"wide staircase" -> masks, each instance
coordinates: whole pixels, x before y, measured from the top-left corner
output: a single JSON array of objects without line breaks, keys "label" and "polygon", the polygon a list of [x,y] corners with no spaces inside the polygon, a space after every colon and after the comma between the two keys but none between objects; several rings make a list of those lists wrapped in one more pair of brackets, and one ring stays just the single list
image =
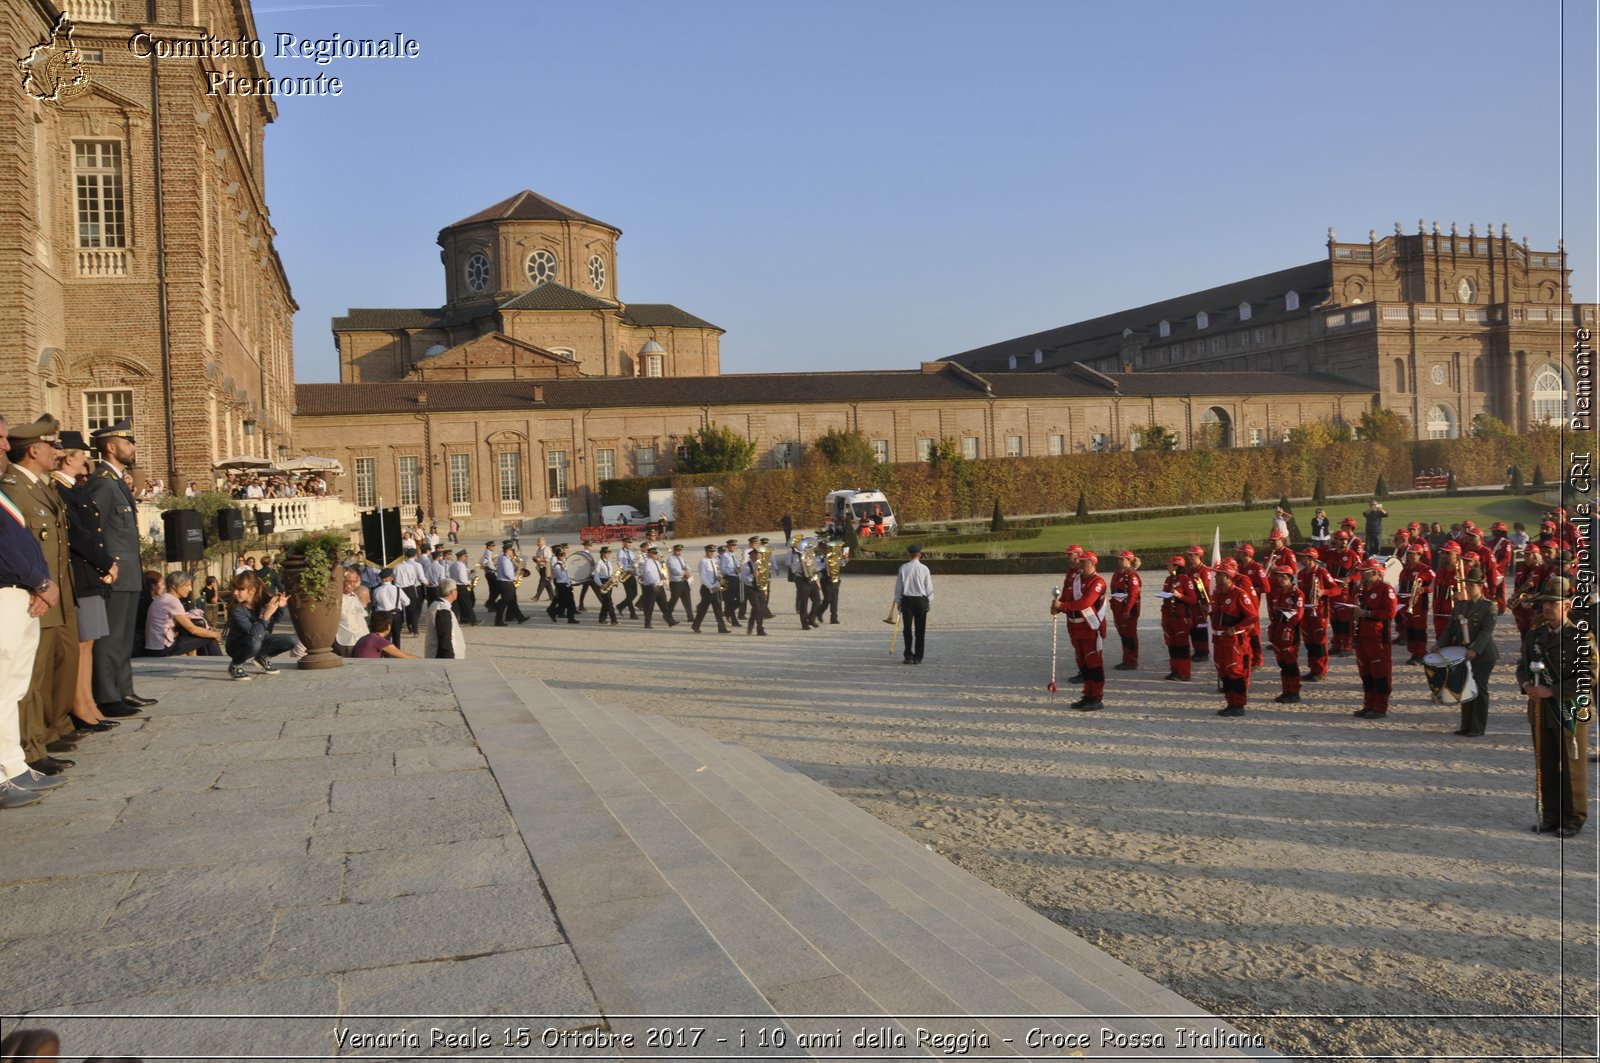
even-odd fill
[{"label": "wide staircase", "polygon": [[1214,1047],[1249,1043],[1236,1031],[797,772],[731,742],[536,681],[495,675],[462,704],[520,827],[569,939],[608,1021],[595,1037],[633,1037],[618,1048],[624,1058],[720,1055],[735,1058],[943,1057],[1231,1059],[1269,1057],[1259,1048]]}]

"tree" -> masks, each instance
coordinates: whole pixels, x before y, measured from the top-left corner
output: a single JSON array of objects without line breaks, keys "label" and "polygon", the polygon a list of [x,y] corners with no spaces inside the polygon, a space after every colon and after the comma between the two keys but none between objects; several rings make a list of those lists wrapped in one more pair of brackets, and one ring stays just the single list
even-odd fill
[{"label": "tree", "polygon": [[1510,470],[1509,484],[1508,493],[1518,493],[1522,491],[1524,487],[1523,477],[1520,470],[1520,466],[1512,466]]},{"label": "tree", "polygon": [[1244,505],[1249,506],[1254,504],[1254,499],[1252,487],[1249,481],[1244,481],[1242,499]]},{"label": "tree", "polygon": [[1380,473],[1377,479],[1374,489],[1374,497],[1381,500],[1387,498],[1389,492],[1384,475]]},{"label": "tree", "polygon": [[1161,424],[1152,424],[1134,429],[1141,441],[1136,449],[1163,452],[1176,451],[1179,447],[1179,441],[1176,433]]},{"label": "tree", "polygon": [[860,431],[855,429],[844,430],[832,429],[816,440],[813,447],[830,465],[866,466],[875,464],[878,458],[870,443]]},{"label": "tree", "polygon": [[1412,435],[1408,421],[1400,414],[1387,408],[1379,407],[1363,412],[1357,424],[1355,433],[1358,440],[1388,444],[1399,444],[1409,441]]},{"label": "tree", "polygon": [[1545,481],[1544,472],[1541,464],[1536,463],[1534,468],[1533,479],[1533,487],[1541,487],[1545,486]]},{"label": "tree", "polygon": [[1282,509],[1286,515],[1292,514],[1293,510],[1290,501],[1286,495],[1281,495],[1277,504],[1278,508]]},{"label": "tree", "polygon": [[955,466],[964,460],[959,444],[954,438],[946,436],[940,439],[930,451],[929,460],[930,465],[937,467],[943,465]]},{"label": "tree", "polygon": [[1511,438],[1515,435],[1507,423],[1493,416],[1483,413],[1477,413],[1472,420],[1470,430],[1471,437],[1482,440]]},{"label": "tree", "polygon": [[1312,498],[1313,503],[1320,506],[1325,504],[1327,499],[1323,475],[1319,472],[1316,478],[1313,491]]},{"label": "tree", "polygon": [[1076,509],[1076,516],[1080,518],[1084,518],[1088,516],[1089,512],[1084,494],[1081,490]]},{"label": "tree", "polygon": [[990,528],[991,531],[998,532],[1005,529],[1006,524],[998,498],[994,499]]},{"label": "tree", "polygon": [[685,438],[683,445],[685,453],[678,463],[678,470],[685,473],[740,472],[748,469],[755,463],[756,447],[754,442],[730,428],[722,427],[713,422],[701,426]]}]

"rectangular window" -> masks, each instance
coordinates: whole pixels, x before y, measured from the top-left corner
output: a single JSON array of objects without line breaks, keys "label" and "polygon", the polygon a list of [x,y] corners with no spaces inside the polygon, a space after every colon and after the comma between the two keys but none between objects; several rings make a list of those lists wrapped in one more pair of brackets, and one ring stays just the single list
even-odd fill
[{"label": "rectangular window", "polygon": [[1108,439],[1106,433],[1092,433],[1090,443],[1090,449],[1094,452],[1104,452],[1107,448]]},{"label": "rectangular window", "polygon": [[640,476],[652,476],[656,475],[657,451],[654,446],[640,446],[635,448],[635,475]]},{"label": "rectangular window", "polygon": [[402,456],[398,458],[397,468],[399,492],[399,501],[402,506],[416,506],[420,504],[420,488],[421,484],[420,467],[420,459],[415,456]]},{"label": "rectangular window", "polygon": [[980,452],[979,447],[979,438],[974,436],[966,436],[962,438],[962,451],[963,457],[969,460],[976,460],[979,456]]},{"label": "rectangular window", "polygon": [[1142,443],[1142,433],[1135,431],[1130,431],[1129,438],[1129,444],[1130,450],[1138,451]]},{"label": "rectangular window", "polygon": [[1048,436],[1048,444],[1047,448],[1049,456],[1063,456],[1065,453],[1065,439],[1063,434],[1052,434]]},{"label": "rectangular window", "polygon": [[1264,446],[1266,441],[1264,428],[1253,428],[1250,430],[1251,446]]},{"label": "rectangular window", "polygon": [[615,448],[596,448],[596,476],[599,481],[607,480],[616,478]]},{"label": "rectangular window", "polygon": [[566,512],[568,507],[569,457],[567,450],[549,450],[547,454],[547,494],[550,512]]},{"label": "rectangular window", "polygon": [[687,445],[681,445],[676,447],[675,452],[675,460],[679,463],[686,461],[689,456],[689,449]]},{"label": "rectangular window", "polygon": [[774,467],[782,469],[792,467],[798,454],[800,444],[793,442],[782,442],[774,445],[773,452]]},{"label": "rectangular window", "polygon": [[133,424],[133,392],[130,388],[116,390],[90,391],[84,392],[84,419],[88,433],[124,419]]},{"label": "rectangular window", "polygon": [[1006,455],[1009,457],[1019,457],[1023,456],[1023,437],[1020,435],[1008,435],[1006,438]]},{"label": "rectangular window", "polygon": [[472,498],[472,487],[470,471],[470,455],[465,453],[450,453],[448,461],[450,485],[450,500],[453,505],[470,505]]},{"label": "rectangular window", "polygon": [[354,461],[354,468],[356,499],[357,506],[361,508],[372,508],[376,506],[376,459],[371,457],[356,457]]},{"label": "rectangular window", "polygon": [[663,357],[657,354],[647,355],[646,364],[646,376],[659,378],[663,376]]},{"label": "rectangular window", "polygon": [[497,457],[498,483],[498,493],[502,513],[520,513],[522,496],[520,450],[501,451]]},{"label": "rectangular window", "polygon": [[917,451],[917,460],[923,462],[927,462],[931,461],[934,448],[934,440],[931,438],[919,438],[916,443]]},{"label": "rectangular window", "polygon": [[122,248],[126,246],[124,221],[121,146],[117,141],[79,141],[74,143],[74,168],[76,187],[79,248]]},{"label": "rectangular window", "polygon": [[884,439],[873,439],[872,444],[875,457],[875,461],[879,463],[887,463],[889,460],[889,441]]}]

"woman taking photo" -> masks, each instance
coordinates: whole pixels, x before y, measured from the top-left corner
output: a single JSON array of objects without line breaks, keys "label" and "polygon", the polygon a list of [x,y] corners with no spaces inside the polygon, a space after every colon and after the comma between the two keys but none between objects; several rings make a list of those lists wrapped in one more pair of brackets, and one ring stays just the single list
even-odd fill
[{"label": "woman taking photo", "polygon": [[277,670],[271,663],[270,658],[293,650],[298,643],[294,636],[270,633],[270,625],[273,618],[287,603],[287,594],[272,594],[254,571],[244,571],[233,578],[233,600],[225,642],[225,649],[230,659],[229,676],[236,680],[250,680],[252,676],[243,665],[252,659],[264,674],[273,675]]}]

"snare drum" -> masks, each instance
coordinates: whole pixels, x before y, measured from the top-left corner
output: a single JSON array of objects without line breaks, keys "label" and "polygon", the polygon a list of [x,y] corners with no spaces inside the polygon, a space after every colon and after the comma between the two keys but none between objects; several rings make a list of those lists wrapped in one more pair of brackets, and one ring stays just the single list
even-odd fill
[{"label": "snare drum", "polygon": [[1478,692],[1472,675],[1464,646],[1442,647],[1439,652],[1426,654],[1423,659],[1423,668],[1433,700],[1440,705],[1459,705],[1477,697]]}]

